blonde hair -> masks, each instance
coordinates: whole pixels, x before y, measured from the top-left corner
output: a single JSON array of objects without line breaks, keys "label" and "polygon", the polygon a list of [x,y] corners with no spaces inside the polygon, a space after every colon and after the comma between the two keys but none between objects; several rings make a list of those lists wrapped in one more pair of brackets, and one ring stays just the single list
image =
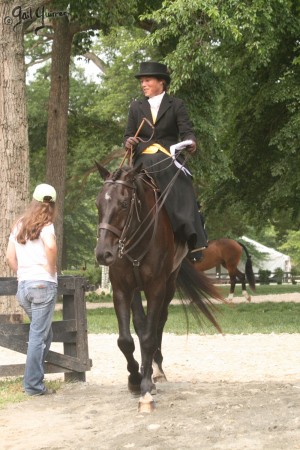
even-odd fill
[{"label": "blonde hair", "polygon": [[29,206],[21,218],[18,219],[17,223],[19,226],[19,230],[16,237],[17,242],[21,244],[25,244],[29,240],[34,240],[39,238],[42,229],[46,225],[53,223],[55,216],[55,203],[46,201],[42,202],[32,200]]}]

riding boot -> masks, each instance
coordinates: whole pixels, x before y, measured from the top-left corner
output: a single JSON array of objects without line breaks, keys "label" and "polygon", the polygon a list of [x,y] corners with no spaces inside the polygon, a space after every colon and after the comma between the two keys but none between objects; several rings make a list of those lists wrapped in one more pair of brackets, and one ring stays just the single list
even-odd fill
[{"label": "riding boot", "polygon": [[201,262],[204,258],[204,256],[202,250],[197,250],[195,251],[190,251],[187,256],[188,256],[189,260],[194,263],[197,262]]}]

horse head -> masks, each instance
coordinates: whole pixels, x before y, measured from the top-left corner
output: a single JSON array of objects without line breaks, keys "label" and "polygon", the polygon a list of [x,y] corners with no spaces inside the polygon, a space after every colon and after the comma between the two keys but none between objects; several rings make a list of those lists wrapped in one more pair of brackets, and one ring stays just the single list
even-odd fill
[{"label": "horse head", "polygon": [[132,224],[133,219],[136,213],[137,205],[137,189],[140,182],[138,177],[142,167],[135,168],[124,166],[111,173],[107,169],[96,163],[99,173],[104,180],[104,184],[98,194],[96,201],[96,206],[98,211],[99,225],[98,223],[97,243],[95,251],[97,261],[101,265],[105,265],[110,266],[116,261],[118,257],[122,257],[122,253],[125,242],[128,236],[127,233]]}]

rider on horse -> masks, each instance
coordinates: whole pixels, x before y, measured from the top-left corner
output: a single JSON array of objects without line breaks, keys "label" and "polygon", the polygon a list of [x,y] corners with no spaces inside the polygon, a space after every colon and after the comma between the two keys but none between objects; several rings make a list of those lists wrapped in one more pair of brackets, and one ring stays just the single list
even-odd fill
[{"label": "rider on horse", "polygon": [[176,160],[172,159],[171,147],[181,141],[188,141],[182,145],[191,154],[196,153],[196,140],[192,125],[183,101],[178,98],[171,96],[166,92],[171,80],[167,67],[161,63],[149,61],[141,64],[139,73],[134,76],[139,79],[144,96],[141,100],[133,101],[130,106],[127,125],[125,133],[125,147],[128,151],[133,149],[133,162],[135,167],[142,163],[147,172],[155,181],[161,193],[168,192],[164,204],[168,213],[176,239],[182,242],[187,242],[190,253],[191,259],[197,260],[201,255],[200,251],[207,247],[207,237],[200,218],[195,194],[192,182],[192,176],[185,163],[184,155],[176,155]]}]

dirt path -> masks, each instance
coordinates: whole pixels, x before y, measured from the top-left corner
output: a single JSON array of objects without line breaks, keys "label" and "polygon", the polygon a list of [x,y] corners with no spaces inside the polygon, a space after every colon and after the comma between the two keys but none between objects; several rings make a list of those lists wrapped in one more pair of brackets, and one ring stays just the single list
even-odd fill
[{"label": "dirt path", "polygon": [[[300,334],[291,334],[204,336],[199,335],[181,336],[166,334],[163,342],[165,371],[169,382],[157,385],[156,410],[151,414],[138,414],[137,409],[138,398],[128,393],[126,363],[116,344],[117,335],[89,335],[89,346],[93,367],[87,374],[87,382],[65,385],[56,395],[32,398],[23,403],[9,406],[0,412],[0,448],[4,450],[63,450],[67,449],[80,450],[100,449],[117,450],[125,449],[176,450],[192,449],[215,450],[267,450],[300,449]],[[7,350],[0,349],[1,363],[21,362],[22,355],[16,356]],[[138,347],[136,355],[139,360]],[[59,349],[58,344],[53,348]]]}]

